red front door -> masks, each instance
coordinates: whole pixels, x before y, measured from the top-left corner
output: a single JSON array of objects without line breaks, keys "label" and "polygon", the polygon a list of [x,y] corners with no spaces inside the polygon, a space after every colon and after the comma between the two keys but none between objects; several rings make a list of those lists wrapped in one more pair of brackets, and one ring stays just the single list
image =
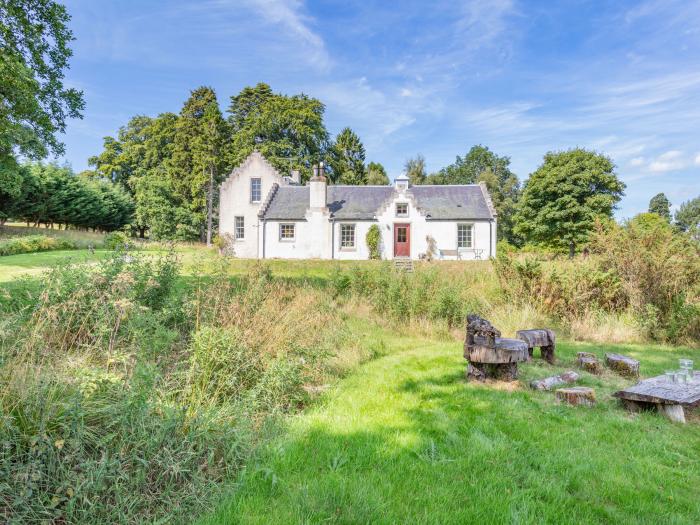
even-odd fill
[{"label": "red front door", "polygon": [[394,224],[394,257],[410,257],[410,224]]}]

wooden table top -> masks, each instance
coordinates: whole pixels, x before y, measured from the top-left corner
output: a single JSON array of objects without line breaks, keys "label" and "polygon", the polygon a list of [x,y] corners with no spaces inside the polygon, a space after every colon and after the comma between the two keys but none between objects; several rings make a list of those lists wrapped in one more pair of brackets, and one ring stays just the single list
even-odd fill
[{"label": "wooden table top", "polygon": [[636,401],[666,404],[678,404],[686,406],[695,406],[700,405],[700,372],[694,372],[694,381],[690,383],[673,383],[669,382],[665,375],[658,376],[641,381],[635,385],[619,391],[612,395],[616,397]]}]

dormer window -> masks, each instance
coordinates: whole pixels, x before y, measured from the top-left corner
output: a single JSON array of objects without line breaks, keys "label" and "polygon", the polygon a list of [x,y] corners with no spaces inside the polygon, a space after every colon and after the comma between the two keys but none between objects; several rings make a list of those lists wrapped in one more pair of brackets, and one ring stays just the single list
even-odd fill
[{"label": "dormer window", "polygon": [[260,178],[250,178],[250,201],[253,203],[257,203],[261,202],[262,187]]},{"label": "dormer window", "polygon": [[408,203],[396,203],[396,217],[408,217]]}]

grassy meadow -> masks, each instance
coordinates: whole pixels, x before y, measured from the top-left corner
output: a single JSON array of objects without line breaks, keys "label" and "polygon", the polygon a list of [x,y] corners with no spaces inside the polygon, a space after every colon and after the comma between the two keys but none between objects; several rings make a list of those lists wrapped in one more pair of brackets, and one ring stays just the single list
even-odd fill
[{"label": "grassy meadow", "polygon": [[[0,471],[0,518],[11,523],[191,523],[471,523],[697,523],[700,519],[696,488],[700,482],[698,415],[683,427],[652,413],[627,414],[610,395],[631,382],[608,372],[596,377],[583,372],[580,384],[595,387],[598,403],[594,408],[571,408],[555,404],[552,393],[530,391],[527,382],[573,368],[576,351],[624,353],[640,360],[644,377],[673,368],[681,356],[700,362],[698,344],[691,336],[694,319],[667,317],[681,339],[673,344],[654,341],[632,304],[621,302],[622,284],[611,294],[596,292],[597,283],[612,283],[592,260],[533,262],[527,258],[471,263],[418,263],[409,275],[382,261],[250,261],[219,257],[215,250],[199,246],[144,243],[129,252],[81,249],[0,256]],[[469,312],[481,313],[510,337],[519,328],[547,325],[558,330],[557,365],[549,365],[538,359],[523,365],[518,383],[467,384],[462,349],[464,315]],[[586,307],[577,306],[574,297],[584,294]]]}]

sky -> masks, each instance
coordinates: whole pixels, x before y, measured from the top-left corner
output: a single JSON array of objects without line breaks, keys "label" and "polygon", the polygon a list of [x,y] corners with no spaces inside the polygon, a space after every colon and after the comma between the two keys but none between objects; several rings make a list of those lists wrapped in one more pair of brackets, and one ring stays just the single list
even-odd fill
[{"label": "sky", "polygon": [[293,0],[232,0],[167,1],[66,0],[76,41],[66,84],[84,91],[86,106],[83,119],[68,122],[65,160],[78,172],[87,168],[87,158],[101,151],[102,137],[115,134],[133,115],[178,112],[192,89],[205,84],[215,89],[223,110],[243,87],[266,81],[275,92],[315,96],[326,105],[325,123],[331,135],[348,126],[361,136],[369,160],[383,163],[391,177],[399,175],[406,159],[419,153],[425,157],[429,173],[438,170],[479,143],[511,159],[512,169],[523,182],[540,164],[546,152],[585,146],[610,156],[628,189],[615,215],[624,219],[647,209],[650,197],[663,191],[675,207],[700,193],[700,0],[603,1],[536,1],[498,0],[399,2],[363,0],[315,1]]}]

